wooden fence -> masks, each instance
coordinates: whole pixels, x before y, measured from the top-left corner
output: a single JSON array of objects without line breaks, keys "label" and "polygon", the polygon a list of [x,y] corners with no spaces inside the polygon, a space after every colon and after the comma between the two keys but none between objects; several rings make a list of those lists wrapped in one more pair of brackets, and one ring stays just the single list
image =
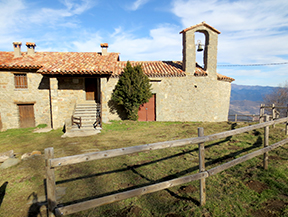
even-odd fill
[{"label": "wooden fence", "polygon": [[271,115],[269,115],[269,118],[273,120],[277,119],[281,117],[280,115],[280,111],[278,110],[286,110],[285,115],[287,118],[288,116],[288,103],[286,107],[284,106],[276,106],[275,104],[269,105],[261,104],[260,107],[260,113],[259,122],[262,123],[264,122],[265,114],[265,109],[267,109],[271,110]]},{"label": "wooden fence", "polygon": [[[260,155],[264,154],[263,162],[263,166],[266,170],[268,167],[268,152],[285,144],[288,143],[288,138],[269,146],[269,126],[274,124],[285,123],[285,133],[288,134],[288,117],[279,119],[241,128],[205,136],[203,128],[198,128],[198,137],[183,139],[179,140],[162,142],[122,148],[104,151],[83,154],[58,158],[54,158],[54,153],[53,148],[49,148],[45,149],[46,175],[47,198],[49,214],[58,216],[70,214],[111,203],[129,198],[146,194],[169,188],[174,186],[181,185],[196,180],[200,180],[200,205],[204,205],[206,201],[205,179],[238,164],[246,161]],[[105,159],[125,155],[141,152],[183,146],[192,144],[198,144],[199,150],[199,173],[182,177],[143,187],[90,200],[65,206],[57,206],[56,195],[56,191],[55,174],[54,170],[58,167],[100,159]],[[205,170],[205,143],[250,131],[261,128],[264,128],[264,148],[258,150],[208,170]],[[265,120],[268,120],[267,115]]]},{"label": "wooden fence", "polygon": [[261,116],[257,115],[253,114],[254,115],[243,115],[235,114],[233,115],[229,115],[228,117],[228,121],[232,121],[236,122],[240,121],[253,122],[257,122],[259,121],[259,117]]}]

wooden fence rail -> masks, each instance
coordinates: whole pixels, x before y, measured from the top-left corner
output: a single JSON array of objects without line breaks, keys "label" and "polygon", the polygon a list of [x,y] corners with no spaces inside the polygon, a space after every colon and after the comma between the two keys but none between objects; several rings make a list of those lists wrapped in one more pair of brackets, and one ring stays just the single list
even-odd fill
[{"label": "wooden fence rail", "polygon": [[284,106],[278,106],[274,104],[270,105],[261,104],[260,107],[260,114],[259,121],[260,123],[264,122],[265,114],[265,109],[267,109],[271,110],[271,114],[270,118],[273,120],[275,120],[275,119],[280,117],[280,112],[276,109],[286,110],[286,118],[288,115],[288,103],[286,107]]},{"label": "wooden fence rail", "polygon": [[[57,216],[66,215],[74,213],[114,202],[141,195],[154,192],[196,180],[200,180],[200,205],[204,205],[206,201],[205,179],[222,171],[259,155],[264,154],[263,161],[263,165],[266,170],[268,167],[268,152],[285,144],[288,143],[288,138],[269,146],[268,147],[269,127],[274,124],[285,123],[285,133],[287,136],[288,128],[288,117],[271,121],[262,123],[237,129],[210,135],[204,137],[204,132],[203,128],[198,128],[198,137],[179,140],[162,142],[143,145],[110,150],[77,155],[58,158],[54,158],[54,153],[53,148],[49,148],[45,149],[46,175],[48,209],[50,213],[53,213]],[[54,171],[57,167],[94,160],[110,158],[145,151],[157,150],[167,148],[182,146],[192,144],[198,144],[199,148],[199,173],[143,187],[103,197],[87,201],[61,207],[57,207],[56,194],[56,187]],[[248,154],[221,165],[205,171],[205,148],[204,143],[254,130],[264,128],[264,148]]]},{"label": "wooden fence rail", "polygon": [[[249,121],[253,122],[254,121],[258,121],[260,117],[260,115],[254,115],[256,114],[250,115],[245,115],[236,114],[232,115],[228,115],[228,120],[231,121],[237,122],[238,121]],[[251,118],[251,120],[246,119],[244,120],[240,118],[243,117],[241,118],[246,117]],[[232,121],[230,117],[234,117]]]}]

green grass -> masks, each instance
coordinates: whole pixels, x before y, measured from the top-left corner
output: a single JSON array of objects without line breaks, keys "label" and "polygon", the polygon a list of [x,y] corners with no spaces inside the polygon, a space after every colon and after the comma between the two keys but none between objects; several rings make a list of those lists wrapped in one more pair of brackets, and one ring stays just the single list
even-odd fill
[{"label": "green grass", "polygon": [[[74,214],[69,216],[186,216],[262,216],[266,214],[273,216],[288,216],[288,144],[269,152],[269,170],[262,170],[262,156],[254,158],[206,179],[207,204],[199,208],[199,180],[157,192],[117,202]],[[187,175],[198,173],[198,145],[189,145],[181,147],[137,153],[129,155],[61,167],[55,170],[57,184],[57,188],[61,187],[66,188],[65,194],[57,201],[62,204],[69,204],[74,201],[93,198],[139,187]],[[249,125],[245,123],[234,124],[229,122],[213,123],[175,122],[148,122],[114,121],[109,124],[104,124],[102,133],[92,137],[61,138],[62,130],[55,130],[45,133],[33,133],[34,128],[8,130],[0,133],[0,153],[13,149],[19,159],[23,153],[39,150],[44,154],[44,149],[48,147],[54,147],[55,157],[60,157],[94,151],[99,151],[163,141],[187,138],[197,136],[197,127],[203,127],[205,135],[217,133]],[[44,188],[45,168],[44,155],[30,158],[21,162],[16,166],[1,171],[0,186],[7,181],[6,192],[0,210],[0,216],[6,217],[15,216],[35,216],[40,212],[46,217],[45,208],[41,203],[31,203],[33,198],[39,202],[45,202],[45,192]],[[211,168],[257,150],[263,146],[263,129],[261,129],[205,144],[206,155],[205,160],[207,169]],[[282,125],[276,125],[276,129],[270,128],[270,145],[285,138]],[[34,215],[31,214],[34,209]]]}]

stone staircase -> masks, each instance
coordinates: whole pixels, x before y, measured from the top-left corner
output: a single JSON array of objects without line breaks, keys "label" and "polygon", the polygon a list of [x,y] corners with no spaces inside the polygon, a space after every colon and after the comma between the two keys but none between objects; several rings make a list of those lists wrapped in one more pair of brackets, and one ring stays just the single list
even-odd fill
[{"label": "stone staircase", "polygon": [[92,103],[78,104],[76,106],[75,111],[73,116],[76,118],[80,118],[81,116],[81,126],[79,129],[79,125],[75,124],[72,125],[72,131],[83,130],[81,131],[88,130],[101,130],[101,128],[98,123],[98,126],[95,125],[96,121],[100,114],[100,107],[99,103],[98,105],[94,102],[90,102]]}]

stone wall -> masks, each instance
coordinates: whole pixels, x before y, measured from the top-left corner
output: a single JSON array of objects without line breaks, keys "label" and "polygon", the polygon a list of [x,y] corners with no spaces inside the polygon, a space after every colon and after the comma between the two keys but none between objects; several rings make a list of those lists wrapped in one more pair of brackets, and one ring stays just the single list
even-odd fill
[{"label": "stone wall", "polygon": [[[166,77],[154,79],[152,81],[152,92],[156,94],[156,121],[203,121],[212,122],[227,121],[230,101],[231,85],[229,82],[215,80],[208,77],[194,77],[191,76],[187,77]],[[118,80],[117,78],[111,78],[108,80],[102,80],[102,97],[103,121],[104,123],[110,120],[120,120],[118,113],[117,115],[117,110],[111,108],[107,103],[111,99],[111,95]]]},{"label": "stone wall", "polygon": [[60,128],[64,126],[65,120],[69,119],[70,120],[74,110],[77,103],[84,103],[86,98],[85,93],[85,78],[66,77],[64,78],[50,78],[50,81],[54,80],[54,87],[50,85],[51,87],[51,93],[52,105],[53,128]]},{"label": "stone wall", "polygon": [[14,76],[13,72],[0,72],[0,111],[2,119],[2,126],[3,130],[19,127],[19,110],[17,104],[34,104],[35,125],[43,123],[50,124],[50,117],[49,94],[49,80],[43,79],[42,75],[35,73],[27,73],[28,89],[21,89],[15,88],[14,81]]},{"label": "stone wall", "polygon": [[[14,86],[14,76],[13,72],[0,72],[0,112],[2,119],[2,126],[3,130],[14,128],[19,128],[19,113],[18,104],[34,104],[35,125],[44,124],[51,126],[51,113],[53,118],[53,128],[60,128],[64,126],[65,120],[70,119],[75,107],[76,103],[81,103],[85,102],[85,85],[84,78],[52,78],[44,77],[40,74],[36,73],[27,73],[28,88],[19,89]],[[51,95],[52,109],[52,113],[50,110],[50,97]]]}]

